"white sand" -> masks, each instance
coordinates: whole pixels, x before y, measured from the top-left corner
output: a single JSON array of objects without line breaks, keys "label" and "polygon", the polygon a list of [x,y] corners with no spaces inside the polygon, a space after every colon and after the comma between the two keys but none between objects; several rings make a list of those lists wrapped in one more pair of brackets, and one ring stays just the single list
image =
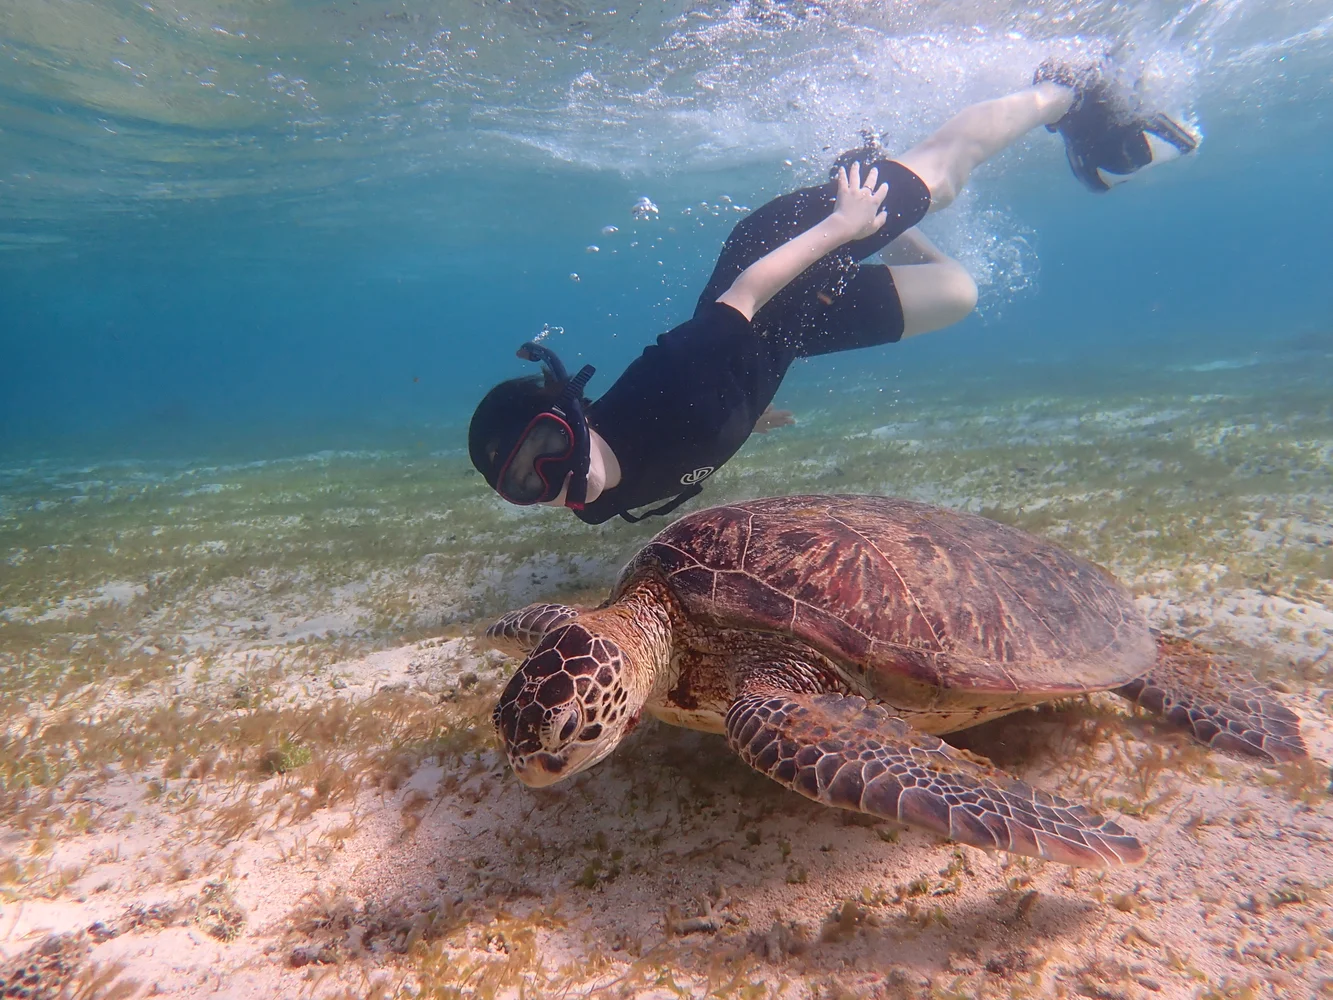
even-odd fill
[{"label": "white sand", "polygon": [[[698,995],[731,979],[765,984],[764,996],[963,996],[1191,997],[1251,984],[1258,997],[1308,997],[1333,991],[1333,813],[1327,795],[1295,799],[1278,769],[1204,753],[1148,718],[1129,718],[1109,695],[1080,711],[1027,713],[987,727],[968,742],[1037,783],[1080,799],[1113,797],[1148,808],[1123,822],[1151,847],[1145,865],[1102,875],[968,849],[819,807],[747,771],[717,738],[646,724],[606,763],[551,790],[522,788],[493,750],[446,767],[427,761],[392,791],[371,789],[298,822],[261,819],[230,841],[222,835],[228,811],[248,793],[277,795],[305,780],[296,772],[258,784],[176,779],[156,797],[147,782],[160,773],[107,773],[82,785],[74,799],[90,810],[92,831],[55,844],[50,868],[78,870],[62,893],[3,906],[0,945],[11,958],[53,933],[85,932],[98,922],[120,934],[65,942],[84,978],[117,962],[141,994],[186,997],[367,996],[381,982],[391,995],[418,982],[423,954],[447,958],[430,981],[473,984],[452,996],[485,995],[483,969],[522,968],[530,977],[527,996],[580,995],[595,985],[619,982],[609,995]],[[1302,680],[1291,661],[1323,662],[1306,672],[1327,679],[1333,611],[1295,598],[1243,591],[1190,602],[1144,597],[1144,609],[1160,624],[1254,647],[1284,680],[1316,757],[1333,760],[1329,693]],[[331,697],[365,698],[379,689],[448,692],[466,675],[498,676],[498,662],[465,640],[422,642],[346,663],[276,696],[298,704]],[[1165,765],[1148,784],[1136,784],[1134,761],[1164,753]],[[293,911],[320,898],[328,926],[303,926]],[[209,936],[237,914],[227,895],[245,916],[234,941]],[[1274,640],[1275,620],[1302,626],[1288,642]],[[4,844],[13,852],[31,832],[8,828]],[[1090,749],[1078,734],[1098,724]],[[669,969],[680,994],[660,978]],[[401,952],[419,935],[414,957]]]}]

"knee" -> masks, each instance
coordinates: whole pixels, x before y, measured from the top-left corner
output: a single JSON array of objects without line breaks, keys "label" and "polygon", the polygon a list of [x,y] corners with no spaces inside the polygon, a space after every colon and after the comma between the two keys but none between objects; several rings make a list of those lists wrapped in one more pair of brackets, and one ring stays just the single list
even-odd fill
[{"label": "knee", "polygon": [[903,312],[904,329],[903,336],[912,336],[948,327],[964,319],[976,306],[978,293],[976,284],[963,266],[951,260],[927,264],[891,268]]},{"label": "knee", "polygon": [[974,280],[965,268],[958,264],[951,262],[947,267],[947,273],[943,283],[942,294],[944,311],[950,316],[949,324],[958,322],[966,317],[975,309],[978,299],[978,289]]}]

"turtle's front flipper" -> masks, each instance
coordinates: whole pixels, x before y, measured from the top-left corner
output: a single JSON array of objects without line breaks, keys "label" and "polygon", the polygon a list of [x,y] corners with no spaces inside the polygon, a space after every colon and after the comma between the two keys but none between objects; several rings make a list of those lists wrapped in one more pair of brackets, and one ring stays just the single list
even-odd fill
[{"label": "turtle's front flipper", "polygon": [[486,639],[492,647],[512,656],[525,656],[532,651],[545,633],[570,620],[579,613],[575,608],[559,604],[539,603],[506,614],[487,629]]},{"label": "turtle's front flipper", "polygon": [[1146,854],[1139,841],[1118,826],[1088,809],[1039,790],[991,766],[969,759],[937,738],[919,732],[878,705],[850,695],[797,693],[783,689],[750,687],[732,704],[725,721],[730,746],[751,766],[789,788],[824,804],[898,820],[979,848],[1002,850],[1076,866],[1101,868],[1137,864]]},{"label": "turtle's front flipper", "polygon": [[1158,663],[1148,675],[1118,689],[1117,693],[1151,711],[1160,713],[1171,722],[1189,728],[1197,739],[1215,749],[1256,756],[1275,763],[1309,756],[1300,731],[1300,718],[1282,704],[1272,690],[1204,648],[1186,640],[1158,635]]}]

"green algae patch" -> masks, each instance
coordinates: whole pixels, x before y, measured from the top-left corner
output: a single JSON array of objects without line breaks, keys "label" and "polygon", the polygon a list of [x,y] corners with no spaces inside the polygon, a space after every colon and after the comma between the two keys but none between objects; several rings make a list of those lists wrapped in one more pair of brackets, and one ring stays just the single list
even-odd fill
[{"label": "green algae patch", "polygon": [[[477,652],[473,641],[494,615],[539,598],[589,606],[603,599],[619,567],[664,521],[586,527],[563,511],[513,509],[496,500],[459,457],[391,451],[315,455],[239,466],[126,463],[73,471],[44,466],[0,473],[0,813],[23,847],[0,852],[0,899],[28,904],[97,895],[123,862],[111,849],[70,864],[70,846],[117,835],[137,811],[180,824],[143,884],[247,884],[220,858],[281,841],[283,864],[319,866],[379,835],[389,876],[425,878],[421,900],[349,895],[325,882],[299,885],[275,931],[282,968],[350,983],[367,970],[388,974],[375,995],[778,995],[810,987],[841,996],[850,988],[809,954],[873,944],[881,952],[998,922],[1024,931],[1043,926],[1063,889],[1021,858],[1004,870],[995,911],[959,905],[983,874],[966,851],[875,883],[836,885],[848,845],[870,843],[885,861],[923,848],[919,836],[884,824],[863,830],[792,799],[704,737],[655,730],[557,791],[520,791],[497,750],[488,714],[514,663]],[[942,377],[888,401],[871,382],[836,393],[793,389],[798,425],[756,438],[706,485],[709,503],[794,492],[895,494],[975,511],[1049,537],[1122,577],[1173,631],[1227,640],[1217,623],[1245,618],[1257,674],[1305,693],[1333,677],[1333,405],[1325,397],[1333,365],[1291,385],[1278,367],[1067,384],[1009,385]],[[1207,847],[1262,826],[1257,806],[1230,815],[1191,796],[1224,780],[1246,795],[1272,794],[1299,809],[1327,809],[1327,769],[1241,767],[1095,697],[1051,705],[960,734],[959,744],[1148,828],[1178,815],[1182,844]],[[590,927],[607,899],[633,899],[634,885],[664,869],[704,878],[703,871],[768,872],[765,892],[827,898],[827,920],[752,928],[741,893],[680,897],[608,936]],[[897,967],[880,985],[907,995],[1042,995],[1051,972],[1009,950],[930,982]],[[1088,905],[1135,924],[1127,948],[1159,935],[1164,896],[1097,880],[1079,882]],[[451,822],[482,831],[452,868],[429,850],[401,860]],[[202,931],[235,950],[257,929],[230,907]],[[1119,983],[1125,970],[1069,962],[1067,981]],[[1284,915],[1322,902],[1302,887],[1264,904]],[[94,803],[111,786],[129,803],[114,810]]]},{"label": "green algae patch", "polygon": [[[662,522],[589,528],[559,510],[515,510],[496,499],[462,459],[403,452],[347,452],[229,466],[129,463],[65,470],[41,465],[7,472],[0,486],[0,703],[3,707],[0,782],[6,787],[50,784],[69,766],[33,749],[107,698],[206,680],[234,656],[255,652],[254,667],[232,694],[239,705],[261,705],[278,678],[321,673],[339,660],[426,636],[467,633],[508,608],[539,598],[591,603],[604,594],[618,567]],[[829,397],[796,394],[797,426],[756,438],[710,481],[704,498],[713,502],[790,492],[864,492],[902,495],[972,510],[1044,535],[1105,566],[1141,592],[1210,595],[1246,588],[1295,602],[1273,629],[1317,655],[1331,642],[1327,628],[1303,621],[1298,607],[1327,608],[1333,599],[1333,407],[1314,359],[1304,380],[1290,386],[1282,366],[1122,377],[1057,393],[1050,386],[924,383],[888,404],[873,383]],[[269,746],[260,768],[280,773],[307,765],[301,753]],[[121,756],[155,740],[149,720]]]},{"label": "green algae patch", "polygon": [[310,763],[313,758],[313,752],[309,747],[284,739],[278,745],[264,752],[260,759],[260,770],[267,774],[284,774]]}]

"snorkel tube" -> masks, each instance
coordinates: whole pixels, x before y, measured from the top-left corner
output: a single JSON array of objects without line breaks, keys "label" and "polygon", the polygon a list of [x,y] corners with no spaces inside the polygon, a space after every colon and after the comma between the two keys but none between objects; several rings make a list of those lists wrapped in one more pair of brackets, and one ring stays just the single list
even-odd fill
[{"label": "snorkel tube", "polygon": [[586,365],[570,379],[563,364],[552,350],[534,342],[526,342],[515,353],[521,359],[542,364],[553,379],[563,384],[562,392],[549,410],[564,420],[573,432],[575,451],[569,484],[566,494],[566,507],[581,511],[585,505],[587,490],[587,478],[590,465],[590,436],[582,405],[583,390],[595,371],[594,366]]}]

